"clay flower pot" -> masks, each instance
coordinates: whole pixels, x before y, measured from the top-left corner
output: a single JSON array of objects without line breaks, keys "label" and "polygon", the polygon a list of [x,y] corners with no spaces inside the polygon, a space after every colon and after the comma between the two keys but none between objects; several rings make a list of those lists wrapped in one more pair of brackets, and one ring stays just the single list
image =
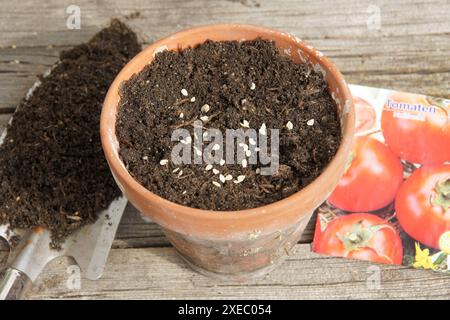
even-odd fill
[{"label": "clay flower pot", "polygon": [[[341,74],[331,62],[318,51],[309,46],[299,39],[283,32],[255,26],[231,24],[198,27],[179,32],[156,42],[145,49],[127,64],[112,83],[105,99],[101,116],[101,138],[106,158],[117,183],[125,195],[134,206],[161,226],[166,236],[186,261],[197,271],[227,279],[237,279],[244,280],[267,273],[283,260],[300,238],[313,212],[331,193],[342,174],[351,146],[354,130],[354,109],[351,94]],[[218,212],[191,208],[171,202],[156,195],[139,184],[127,171],[118,154],[119,145],[115,132],[115,127],[119,98],[118,90],[121,83],[140,71],[146,65],[151,62],[157,52],[164,50],[177,50],[202,43],[208,39],[216,41],[231,40],[248,40],[258,38],[274,40],[281,51],[290,56],[295,62],[308,61],[324,74],[337,107],[342,126],[342,141],[336,155],[318,178],[298,192],[282,200],[257,208],[238,211],[228,211]]]}]

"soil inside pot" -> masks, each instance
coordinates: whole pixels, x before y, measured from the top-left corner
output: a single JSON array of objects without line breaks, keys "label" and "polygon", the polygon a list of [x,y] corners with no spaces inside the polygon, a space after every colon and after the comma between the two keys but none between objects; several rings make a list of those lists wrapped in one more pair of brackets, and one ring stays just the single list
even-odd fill
[{"label": "soil inside pot", "polygon": [[36,226],[44,226],[52,232],[52,246],[58,248],[68,235],[83,225],[94,222],[99,211],[108,207],[112,200],[120,194],[110,172],[101,147],[99,132],[99,120],[104,97],[113,79],[129,59],[141,50],[136,35],[118,20],[113,20],[108,28],[103,29],[88,42],[61,53],[59,62],[47,77],[40,77],[41,84],[37,87],[29,98],[22,101],[14,115],[3,144],[0,148],[0,224],[9,223],[11,228],[30,228]]},{"label": "soil inside pot", "polygon": [[[120,92],[121,97],[116,128],[117,135],[120,145],[120,156],[132,176],[147,189],[168,200],[191,207],[214,210],[236,210],[252,208],[271,203],[293,194],[315,179],[334,156],[340,144],[341,130],[335,103],[328,91],[328,86],[321,73],[308,64],[296,64],[288,57],[280,53],[272,41],[258,39],[251,41],[206,42],[200,45],[177,52],[165,51],[158,53],[153,61],[139,73],[123,83]],[[254,164],[241,163],[229,164],[189,164],[175,165],[171,160],[171,151],[180,141],[171,141],[173,129],[187,128],[194,138],[194,120],[201,120],[204,128],[214,128],[224,132],[228,129],[251,128],[258,130],[262,127],[279,130],[279,169],[274,175],[261,175],[261,162]],[[203,146],[207,146],[210,142],[203,141]],[[192,139],[181,143],[192,143]]]}]

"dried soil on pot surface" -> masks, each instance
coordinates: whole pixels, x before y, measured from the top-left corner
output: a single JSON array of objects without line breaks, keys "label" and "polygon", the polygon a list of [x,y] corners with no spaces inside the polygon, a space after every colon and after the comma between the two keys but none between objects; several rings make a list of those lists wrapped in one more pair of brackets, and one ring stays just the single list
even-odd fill
[{"label": "dried soil on pot surface", "polygon": [[103,29],[88,42],[61,53],[59,62],[48,76],[40,78],[41,84],[35,89],[30,97],[22,101],[14,115],[12,123],[8,127],[4,142],[0,148],[0,224],[9,223],[12,228],[30,228],[36,226],[43,226],[51,230],[52,237],[52,246],[58,248],[67,235],[85,224],[94,222],[99,211],[108,207],[112,200],[120,194],[110,172],[102,151],[99,133],[99,122],[101,109],[105,94],[114,78],[128,60],[141,50],[135,34],[119,21],[113,20],[110,27]]},{"label": "dried soil on pot surface", "polygon": [[[296,64],[286,56],[279,53],[273,42],[260,39],[251,41],[206,42],[194,48],[189,48],[179,52],[167,51],[158,53],[153,62],[121,86],[120,94],[121,98],[116,129],[120,147],[120,156],[131,174],[138,182],[157,195],[177,203],[196,208],[215,210],[236,210],[252,208],[271,203],[293,194],[308,184],[318,176],[336,153],[341,139],[340,124],[335,103],[329,93],[327,84],[320,73],[308,64]],[[175,165],[170,161],[172,148],[180,142],[171,141],[172,131],[177,128],[187,128],[193,137],[193,121],[203,120],[203,128],[213,128],[221,130],[242,128],[243,125],[258,130],[263,126],[269,129],[280,129],[279,170],[275,175],[260,175],[260,164],[215,164],[212,169],[205,165],[191,164]]]}]

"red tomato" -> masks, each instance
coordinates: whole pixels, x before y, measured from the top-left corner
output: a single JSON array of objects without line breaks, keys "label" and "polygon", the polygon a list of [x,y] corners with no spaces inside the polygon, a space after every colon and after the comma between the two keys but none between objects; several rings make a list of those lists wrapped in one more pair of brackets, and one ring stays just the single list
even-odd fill
[{"label": "red tomato", "polygon": [[400,160],[383,144],[374,138],[366,137],[358,137],[355,141],[351,155],[351,161],[346,171],[328,200],[334,206],[343,210],[356,212],[377,210],[386,206],[394,200],[396,193],[402,182],[403,176],[403,169]]},{"label": "red tomato", "polygon": [[402,184],[396,198],[396,214],[401,227],[414,239],[430,247],[439,249],[439,238],[445,232],[450,230],[450,165],[439,165],[435,166],[423,167],[414,171],[412,175]]},{"label": "red tomato", "polygon": [[330,222],[318,241],[315,238],[314,247],[315,251],[324,254],[364,260],[381,263],[398,264],[402,264],[403,254],[403,248],[401,239],[392,225],[375,215],[366,213],[356,213],[341,216]]},{"label": "red tomato", "polygon": [[312,247],[313,251],[317,251],[316,249],[316,245],[321,242],[322,236],[322,235],[324,231],[322,227],[321,217],[320,212],[317,216],[316,220],[314,236]]},{"label": "red tomato", "polygon": [[[392,151],[401,158],[413,163],[428,164],[440,164],[450,160],[450,120],[448,107],[442,106],[432,106],[427,100],[426,96],[406,93],[395,93],[389,97],[382,114],[381,123],[382,130],[386,143]],[[423,112],[400,111],[406,107],[419,106],[428,112]],[[414,116],[420,118],[415,120],[404,117]],[[403,103],[403,107],[399,107],[399,103]]]},{"label": "red tomato", "polygon": [[370,129],[374,126],[376,119],[376,113],[374,107],[369,103],[365,100],[357,96],[353,96],[354,105],[355,105],[356,118],[356,122],[355,126],[356,134],[362,133]]},{"label": "red tomato", "polygon": [[[378,263],[392,264],[394,262],[388,258],[387,257],[378,255],[376,251],[374,249],[368,248],[364,248],[364,250],[355,250],[348,254],[347,258],[353,259],[370,261]],[[400,262],[396,264],[401,264],[401,261]]]}]

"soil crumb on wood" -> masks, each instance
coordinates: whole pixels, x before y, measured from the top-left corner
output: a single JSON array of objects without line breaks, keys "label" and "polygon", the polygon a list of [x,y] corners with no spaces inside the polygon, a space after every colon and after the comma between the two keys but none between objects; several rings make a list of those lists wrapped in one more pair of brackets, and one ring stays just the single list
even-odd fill
[{"label": "soil crumb on wood", "polygon": [[59,61],[48,76],[40,78],[41,83],[28,99],[24,99],[13,116],[13,121],[7,128],[7,134],[0,148],[0,224],[9,223],[11,228],[29,228],[37,226],[44,226],[52,232],[52,247],[58,248],[68,235],[83,225],[94,222],[99,211],[106,208],[120,193],[111,175],[102,151],[99,133],[99,118],[104,97],[113,79],[125,64],[130,59],[140,50],[136,35],[118,20],[112,20],[111,25],[98,33],[88,42],[61,53]]},{"label": "soil crumb on wood", "polygon": [[[296,64],[288,57],[280,53],[273,42],[258,39],[252,41],[206,42],[194,48],[189,48],[178,52],[166,51],[157,54],[154,61],[144,68],[141,72],[122,84],[120,105],[116,130],[120,145],[120,156],[133,177],[149,190],[162,197],[177,203],[196,208],[224,211],[252,208],[271,203],[291,195],[307,185],[318,176],[336,153],[341,139],[341,131],[335,103],[330,95],[322,74],[308,64]],[[247,127],[258,130],[263,126],[269,129],[280,129],[279,170],[275,175],[260,175],[261,164],[215,164],[213,168],[196,164],[174,165],[171,161],[171,149],[180,142],[170,140],[174,128],[187,128],[193,138],[193,121],[202,119],[204,128],[214,128],[222,131]],[[203,142],[205,147],[211,142]]]}]

